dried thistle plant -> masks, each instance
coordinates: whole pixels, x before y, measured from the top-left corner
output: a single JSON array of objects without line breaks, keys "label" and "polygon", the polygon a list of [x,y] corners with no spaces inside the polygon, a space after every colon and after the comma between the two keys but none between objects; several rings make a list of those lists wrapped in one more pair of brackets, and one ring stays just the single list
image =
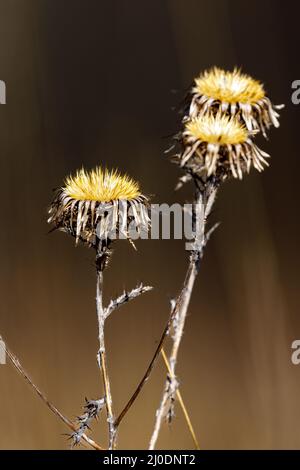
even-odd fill
[{"label": "dried thistle plant", "polygon": [[194,181],[195,195],[193,206],[194,218],[194,239],[189,258],[189,263],[182,290],[172,305],[172,309],[175,313],[172,317],[173,329],[171,351],[168,361],[170,366],[159,407],[156,412],[155,423],[149,445],[150,450],[155,449],[164,417],[170,422],[174,414],[174,406],[179,383],[176,374],[178,354],[183,334],[189,304],[206,243],[217,225],[207,230],[207,221],[212,209],[220,185],[229,177],[242,179],[243,175],[249,172],[252,167],[261,172],[268,163],[266,159],[270,157],[253,143],[253,136],[260,131],[266,136],[266,131],[272,125],[279,127],[277,110],[283,106],[274,106],[266,95],[263,86],[258,82],[236,70],[228,72],[215,68],[205,72],[197,79],[188,96],[187,110],[182,121],[182,128],[175,138],[175,145],[179,150],[172,158],[184,173],[179,182],[177,189],[189,181]]},{"label": "dried thistle plant", "polygon": [[[97,356],[98,365],[101,372],[104,389],[104,396],[100,400],[104,401],[106,406],[109,438],[108,449],[114,449],[116,444],[117,432],[113,410],[113,403],[107,363],[107,356],[105,338],[105,322],[112,312],[128,301],[151,289],[151,287],[140,285],[128,293],[124,293],[116,299],[111,301],[105,309],[103,305],[103,274],[111,253],[111,245],[117,237],[130,239],[129,226],[132,222],[138,231],[148,227],[149,221],[147,210],[148,200],[141,192],[137,183],[126,176],[121,175],[115,171],[110,172],[99,167],[89,172],[82,169],[74,175],[67,178],[63,187],[59,189],[49,209],[50,216],[48,222],[54,224],[54,228],[61,230],[76,238],[76,242],[81,241],[94,249],[95,253],[97,281],[96,288],[96,303],[97,311],[99,348]],[[79,428],[73,435],[74,442],[78,443],[89,422],[90,418],[87,413],[84,417],[80,417]]]},{"label": "dried thistle plant", "polygon": [[[52,404],[34,383],[14,354],[6,346],[6,351],[11,362],[42,400],[71,430],[72,445],[86,443],[94,449],[103,449],[87,435],[93,420],[97,419],[102,409],[106,408],[108,431],[108,449],[116,449],[117,430],[122,420],[135,401],[149,377],[160,354],[163,358],[168,372],[160,404],[156,414],[154,428],[148,449],[155,449],[164,417],[170,424],[175,414],[176,397],[182,408],[196,447],[199,447],[191,422],[181,396],[176,371],[179,351],[190,301],[206,244],[217,225],[207,228],[207,222],[221,184],[230,177],[240,179],[253,168],[261,172],[268,164],[269,155],[260,149],[252,140],[259,131],[265,136],[271,125],[279,127],[278,110],[283,106],[274,106],[266,95],[262,84],[236,70],[228,72],[215,68],[205,72],[197,78],[189,93],[180,131],[175,137],[176,153],[171,157],[183,173],[176,188],[189,181],[194,181],[195,195],[192,209],[194,236],[186,276],[180,293],[171,303],[171,310],[168,321],[149,365],[135,391],[119,415],[115,418],[107,360],[107,352],[105,340],[105,322],[115,309],[153,288],[142,284],[110,301],[105,308],[103,304],[103,274],[111,256],[113,241],[119,238],[126,238],[134,245],[130,230],[140,233],[149,228],[148,199],[141,192],[138,184],[127,176],[98,167],[93,171],[80,170],[73,176],[67,177],[63,186],[57,191],[49,209],[49,223],[53,225],[53,230],[60,230],[75,238],[76,244],[80,242],[95,250],[96,281],[96,300],[99,348],[97,358],[105,394],[96,400],[86,400],[83,412],[74,424]],[[171,351],[168,359],[163,347],[165,340],[171,336]]]}]

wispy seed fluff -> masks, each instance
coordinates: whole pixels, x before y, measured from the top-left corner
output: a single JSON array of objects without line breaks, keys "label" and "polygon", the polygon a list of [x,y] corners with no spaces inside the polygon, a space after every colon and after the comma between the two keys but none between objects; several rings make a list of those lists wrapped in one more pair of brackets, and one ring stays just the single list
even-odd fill
[{"label": "wispy seed fluff", "polygon": [[246,127],[234,117],[224,115],[219,112],[215,115],[211,114],[207,115],[202,115],[192,119],[186,123],[183,131],[179,139],[181,141],[182,151],[177,157],[178,163],[188,171],[202,177],[210,177],[212,174],[221,179],[231,175],[235,178],[242,179],[244,173],[249,171],[252,166],[259,171],[263,170],[265,165],[269,165],[266,160],[270,156],[258,148],[253,142]]},{"label": "wispy seed fluff", "polygon": [[149,225],[149,220],[147,208],[147,199],[141,192],[138,184],[126,175],[122,175],[116,171],[111,171],[98,167],[90,171],[83,169],[79,170],[74,176],[67,176],[63,187],[58,190],[54,199],[49,208],[49,223],[54,224],[54,228],[61,230],[75,237],[76,243],[80,240],[98,249],[99,245],[108,246],[113,239],[121,233],[123,238],[130,237],[128,233],[128,227],[132,222],[136,230]]},{"label": "wispy seed fluff", "polygon": [[193,118],[204,115],[208,112],[216,112],[219,110],[230,115],[235,116],[243,122],[249,131],[260,130],[266,138],[266,131],[273,125],[279,128],[279,115],[277,111],[285,106],[281,105],[274,105],[266,95],[263,85],[246,74],[242,74],[237,68],[232,72],[226,71],[215,67],[205,72],[195,79],[195,83],[191,91],[192,96],[187,118]]}]

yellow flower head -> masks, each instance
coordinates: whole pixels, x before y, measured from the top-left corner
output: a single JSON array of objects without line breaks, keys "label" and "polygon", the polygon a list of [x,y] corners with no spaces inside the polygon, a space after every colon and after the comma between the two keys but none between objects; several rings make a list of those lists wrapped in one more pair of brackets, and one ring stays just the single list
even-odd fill
[{"label": "yellow flower head", "polygon": [[269,156],[255,145],[249,136],[248,128],[235,117],[222,114],[220,111],[216,114],[205,114],[192,119],[185,124],[185,128],[181,136],[182,152],[177,155],[179,164],[191,173],[207,177],[213,175],[221,180],[230,175],[236,178],[242,179],[244,173],[250,171],[251,165],[261,172],[268,163],[266,160]]},{"label": "yellow flower head", "polygon": [[90,171],[82,169],[77,172],[75,176],[68,176],[65,181],[65,185],[63,190],[66,195],[76,200],[106,202],[118,200],[133,200],[141,195],[138,183],[133,180],[126,175],[122,175],[115,170],[111,171],[103,170],[100,166]]},{"label": "yellow flower head", "polygon": [[55,229],[61,230],[76,238],[76,244],[79,240],[105,253],[103,260],[107,262],[110,245],[120,234],[120,238],[129,238],[132,223],[137,231],[147,228],[149,224],[148,209],[148,198],[142,194],[138,184],[126,175],[121,175],[115,170],[111,171],[98,167],[90,171],[82,169],[77,171],[76,175],[67,177],[63,186],[57,191],[49,209],[48,223],[53,224]]},{"label": "yellow flower head", "polygon": [[232,104],[237,103],[254,104],[265,98],[265,92],[262,84],[258,81],[245,74],[242,74],[237,68],[232,72],[222,70],[222,69],[216,67],[207,71],[195,79],[195,86],[194,91],[199,94],[218,101]]},{"label": "yellow flower head", "polygon": [[185,134],[193,138],[193,139],[212,144],[225,145],[235,145],[243,143],[248,139],[248,133],[244,125],[240,123],[237,119],[219,113],[215,116],[211,115],[206,115],[195,118],[188,122],[185,127]]}]

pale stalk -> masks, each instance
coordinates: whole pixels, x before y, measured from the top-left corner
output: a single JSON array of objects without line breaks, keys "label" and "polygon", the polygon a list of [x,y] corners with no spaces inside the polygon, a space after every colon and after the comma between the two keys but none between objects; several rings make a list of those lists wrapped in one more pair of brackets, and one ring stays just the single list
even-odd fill
[{"label": "pale stalk", "polygon": [[109,450],[114,446],[115,436],[115,432],[114,419],[112,407],[112,397],[110,387],[110,382],[107,367],[106,351],[105,342],[104,328],[105,320],[105,311],[103,307],[103,269],[97,269],[97,278],[96,301],[97,311],[98,327],[98,331],[99,349],[97,357],[98,361],[98,365],[101,372],[104,389],[107,416],[109,439]]},{"label": "pale stalk", "polygon": [[197,188],[194,206],[194,223],[195,237],[183,288],[176,302],[178,309],[175,323],[173,322],[174,329],[173,342],[169,361],[170,365],[170,375],[171,385],[168,379],[166,381],[161,401],[156,414],[154,429],[150,441],[149,450],[154,450],[157,442],[163,419],[166,413],[166,407],[170,400],[170,389],[173,394],[171,384],[174,385],[173,389],[177,390],[176,377],[176,368],[179,349],[183,335],[184,327],[194,285],[198,274],[200,261],[202,257],[204,247],[208,239],[209,234],[205,235],[205,230],[206,220],[211,210],[214,201],[217,188],[209,185],[201,189]]}]

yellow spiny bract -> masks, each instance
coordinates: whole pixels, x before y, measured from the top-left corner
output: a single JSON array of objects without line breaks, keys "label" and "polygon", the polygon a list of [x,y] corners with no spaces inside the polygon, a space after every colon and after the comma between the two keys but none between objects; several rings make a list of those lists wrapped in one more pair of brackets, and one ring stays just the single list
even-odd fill
[{"label": "yellow spiny bract", "polygon": [[65,185],[63,189],[66,195],[78,200],[86,200],[102,202],[107,202],[115,200],[131,200],[136,198],[141,195],[138,183],[133,180],[126,175],[121,175],[117,170],[110,171],[106,169],[104,171],[101,167],[97,167],[89,172],[84,169],[77,171],[76,175],[67,177],[65,181]]},{"label": "yellow spiny bract", "polygon": [[244,143],[248,137],[248,133],[244,125],[241,124],[236,118],[218,114],[216,116],[210,115],[201,116],[193,119],[186,124],[185,131],[186,134],[196,140],[199,140],[210,144],[227,145],[235,145]]},{"label": "yellow spiny bract", "polygon": [[236,68],[233,72],[225,71],[216,67],[204,72],[200,77],[195,79],[196,86],[195,88],[196,92],[209,98],[232,104],[237,103],[244,103],[253,104],[265,97],[265,92],[262,84],[258,81],[245,74],[243,74]]}]

